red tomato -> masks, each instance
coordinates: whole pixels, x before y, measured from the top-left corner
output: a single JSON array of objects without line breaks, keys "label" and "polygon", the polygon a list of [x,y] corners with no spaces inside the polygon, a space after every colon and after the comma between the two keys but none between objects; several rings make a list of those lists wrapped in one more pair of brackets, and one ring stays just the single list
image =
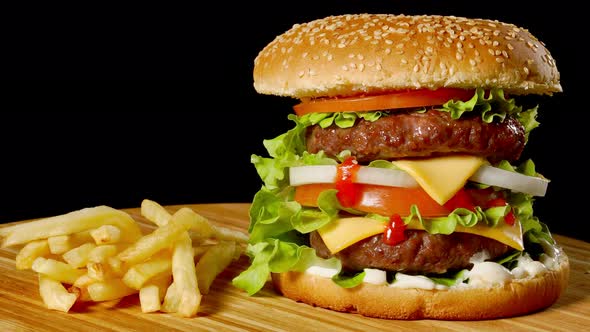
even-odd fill
[{"label": "red tomato", "polygon": [[473,97],[475,91],[453,88],[442,88],[435,90],[424,89],[416,90],[408,90],[395,92],[382,95],[321,99],[303,102],[294,106],[295,113],[300,116],[310,113],[319,112],[342,112],[365,111],[384,110],[426,106],[441,105],[450,100],[459,100],[466,101]]}]

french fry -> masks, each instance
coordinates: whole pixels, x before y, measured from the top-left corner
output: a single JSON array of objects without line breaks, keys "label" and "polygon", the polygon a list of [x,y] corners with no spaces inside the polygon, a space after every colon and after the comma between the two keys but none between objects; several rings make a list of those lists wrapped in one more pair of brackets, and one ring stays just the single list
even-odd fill
[{"label": "french fry", "polygon": [[219,273],[226,269],[233,260],[234,260],[236,243],[232,241],[223,241],[213,246],[205,252],[196,265],[196,272],[199,290],[203,294],[208,294],[210,286]]},{"label": "french fry", "polygon": [[161,307],[161,303],[164,298],[166,291],[167,287],[170,285],[171,279],[170,275],[161,277],[155,278],[141,288],[139,292],[139,296],[141,308],[144,313],[150,312],[154,312],[159,311]]},{"label": "french fry", "polygon": [[144,199],[141,204],[141,215],[158,226],[164,226],[168,223],[172,216],[165,208],[156,202],[148,199]]},{"label": "french fry", "polygon": [[68,235],[62,235],[49,237],[47,240],[49,245],[49,248],[52,254],[62,254],[85,243],[93,241],[93,239],[90,234],[90,230],[86,230],[81,232],[75,233]]},{"label": "french fry", "polygon": [[249,239],[248,235],[240,231],[232,229],[231,228],[212,225],[213,229],[213,238],[224,241],[234,241],[240,243],[247,243]]},{"label": "french fry", "polygon": [[90,234],[94,240],[97,245],[106,244],[118,243],[121,239],[121,230],[117,227],[113,225],[103,225],[99,227],[90,231]]},{"label": "french fry", "polygon": [[162,306],[162,310],[168,312],[175,312],[184,317],[191,317],[195,316],[199,308],[202,296],[199,291],[196,274],[191,240],[187,232],[184,232],[176,242],[173,253],[172,260],[172,273],[174,281],[168,289]]},{"label": "french fry", "polygon": [[42,299],[48,309],[57,310],[65,312],[68,312],[75,302],[76,302],[77,298],[76,294],[68,292],[60,282],[52,279],[44,274],[38,274],[39,282],[39,291]]},{"label": "french fry", "polygon": [[37,240],[28,243],[19,251],[15,259],[16,263],[16,268],[20,270],[29,269],[32,267],[34,261],[39,257],[48,255],[50,252],[48,242],[47,240]]},{"label": "french fry", "polygon": [[42,257],[38,257],[32,264],[32,270],[38,273],[43,274],[54,280],[72,285],[78,278],[87,272],[83,269],[77,269],[66,263],[58,261],[51,259],[47,259]]},{"label": "french fry", "polygon": [[142,287],[139,291],[139,297],[140,301],[141,309],[143,313],[154,312],[159,311],[161,307],[161,303],[159,297],[159,290],[158,286],[154,285],[149,285]]},{"label": "french fry", "polygon": [[188,208],[182,208],[175,213],[168,224],[154,230],[153,232],[142,237],[136,242],[117,256],[120,260],[129,265],[133,265],[144,261],[157,252],[168,247],[182,234],[194,225],[198,223],[198,215]]},{"label": "french fry", "polygon": [[70,250],[62,255],[63,259],[74,268],[78,268],[84,266],[88,263],[88,259],[90,252],[97,246],[93,243],[85,243],[78,247]]},{"label": "french fry", "polygon": [[106,206],[95,207],[78,210],[65,214],[33,221],[27,223],[10,226],[0,229],[1,246],[5,247],[19,244],[23,244],[34,240],[43,239],[55,236],[66,235],[96,228],[106,224],[115,225],[121,229],[122,241],[129,242],[133,242],[142,236],[138,225],[130,215],[122,211]]},{"label": "french fry", "polygon": [[170,257],[155,257],[145,262],[135,265],[128,269],[122,279],[125,284],[130,287],[138,290],[143,287],[143,285],[151,279],[165,275],[169,276],[171,273],[172,262]]},{"label": "french fry", "polygon": [[73,284],[73,286],[80,288],[85,288],[89,285],[98,281],[98,280],[95,279],[89,276],[87,272],[86,274],[81,275]]},{"label": "french fry", "polygon": [[137,290],[130,288],[124,284],[121,279],[112,279],[102,282],[96,282],[91,284],[87,286],[88,292],[92,301],[98,302],[101,301],[108,301],[113,300],[120,299],[124,297],[138,292]]},{"label": "french fry", "polygon": [[72,285],[66,290],[70,293],[72,293],[76,295],[77,299],[77,301],[82,302],[86,302],[91,301],[91,299],[87,289],[85,288],[80,288]]},{"label": "french fry", "polygon": [[98,281],[105,281],[113,277],[114,277],[114,275],[107,264],[91,262],[90,261],[87,265],[87,275],[91,278]]},{"label": "french fry", "polygon": [[118,254],[119,250],[118,246],[113,244],[109,244],[105,245],[101,245],[97,246],[90,251],[88,255],[88,262],[102,263],[106,262],[108,258],[116,256]]},{"label": "french fry", "polygon": [[[248,239],[248,235],[242,232],[225,227],[216,226],[211,224],[206,218],[201,217],[202,221],[206,221],[210,228],[205,225],[200,225],[198,229],[194,230],[196,233],[191,234],[191,238],[198,240],[194,242],[198,242],[204,238],[211,237],[221,240],[234,241],[242,243],[247,243]],[[167,224],[172,216],[165,208],[156,202],[148,199],[143,199],[141,206],[141,215],[158,226],[162,226]]]},{"label": "french fry", "polygon": [[116,257],[111,257],[107,258],[106,262],[109,267],[114,276],[120,277],[123,276],[126,272],[127,271],[127,267],[119,258],[115,256]]}]

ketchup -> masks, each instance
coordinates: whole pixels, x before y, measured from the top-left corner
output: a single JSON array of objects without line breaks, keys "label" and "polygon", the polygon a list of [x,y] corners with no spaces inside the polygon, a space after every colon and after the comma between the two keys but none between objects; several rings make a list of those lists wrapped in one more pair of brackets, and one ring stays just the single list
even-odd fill
[{"label": "ketchup", "polygon": [[348,157],[337,167],[337,171],[335,187],[338,190],[337,197],[340,203],[344,207],[351,207],[355,205],[360,198],[361,192],[357,183],[353,183],[360,166],[354,157]]},{"label": "ketchup", "polygon": [[395,245],[407,239],[404,232],[405,232],[406,226],[399,214],[395,214],[391,216],[389,221],[386,226],[383,236],[383,243],[390,245]]}]

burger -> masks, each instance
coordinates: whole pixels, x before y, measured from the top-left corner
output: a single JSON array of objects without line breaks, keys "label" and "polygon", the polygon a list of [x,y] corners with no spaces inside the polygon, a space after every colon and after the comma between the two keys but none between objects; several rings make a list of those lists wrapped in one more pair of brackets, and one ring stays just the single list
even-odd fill
[{"label": "burger", "polygon": [[416,16],[377,14],[358,14],[327,17],[296,25],[270,42],[255,58],[253,73],[256,92],[295,98],[292,130],[263,142],[269,156],[252,155],[251,160],[264,183],[251,202],[248,249],[251,265],[232,280],[233,284],[253,296],[270,280],[277,292],[293,300],[328,309],[390,319],[478,320],[521,315],[544,309],[554,303],[566,288],[569,274],[568,259],[547,228],[533,213],[533,200],[546,194],[549,180],[538,173],[532,160],[520,158],[537,122],[538,105],[531,104],[531,96],[551,95],[562,91],[555,61],[544,44],[523,28],[493,20],[445,16]]}]

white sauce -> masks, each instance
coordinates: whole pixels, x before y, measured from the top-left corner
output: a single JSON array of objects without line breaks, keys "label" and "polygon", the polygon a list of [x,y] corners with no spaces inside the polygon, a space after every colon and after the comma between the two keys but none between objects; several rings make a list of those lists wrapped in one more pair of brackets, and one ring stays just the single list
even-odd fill
[{"label": "white sauce", "polygon": [[492,286],[501,285],[510,280],[514,278],[510,271],[501,265],[493,262],[482,262],[474,264],[473,268],[469,271],[468,275],[469,279],[468,284],[475,287],[487,287]]},{"label": "white sauce", "polygon": [[[474,265],[472,269],[468,272],[468,284],[462,283],[450,288],[461,287],[491,287],[503,284],[512,280],[531,278],[544,273],[550,270],[554,270],[558,267],[559,249],[549,244],[550,248],[545,248],[546,254],[542,254],[539,261],[535,261],[527,254],[518,258],[516,267],[510,270],[497,263],[484,261],[487,257],[487,252],[476,253],[470,260]],[[442,285],[436,283],[427,277],[418,275],[414,276],[397,272],[395,276],[395,281],[387,286],[389,287],[404,288],[414,288],[430,290],[435,289],[449,289],[449,287]],[[379,285],[387,284],[386,275],[386,271],[375,269],[364,269],[365,273],[364,282]],[[315,266],[311,266],[304,271],[307,273],[327,278],[331,278],[338,273],[337,269]]]},{"label": "white sauce", "polygon": [[443,285],[438,285],[428,278],[424,276],[417,275],[417,276],[408,275],[398,272],[395,276],[395,281],[389,285],[389,287],[402,288],[416,288],[429,290],[436,289],[446,289],[449,288]]},{"label": "white sauce", "polygon": [[366,268],[364,271],[365,273],[364,282],[373,284],[378,285],[382,285],[387,283],[386,276],[386,272],[382,270]]},{"label": "white sauce", "polygon": [[305,270],[305,273],[327,278],[331,278],[339,272],[337,269],[318,266],[311,266]]}]

